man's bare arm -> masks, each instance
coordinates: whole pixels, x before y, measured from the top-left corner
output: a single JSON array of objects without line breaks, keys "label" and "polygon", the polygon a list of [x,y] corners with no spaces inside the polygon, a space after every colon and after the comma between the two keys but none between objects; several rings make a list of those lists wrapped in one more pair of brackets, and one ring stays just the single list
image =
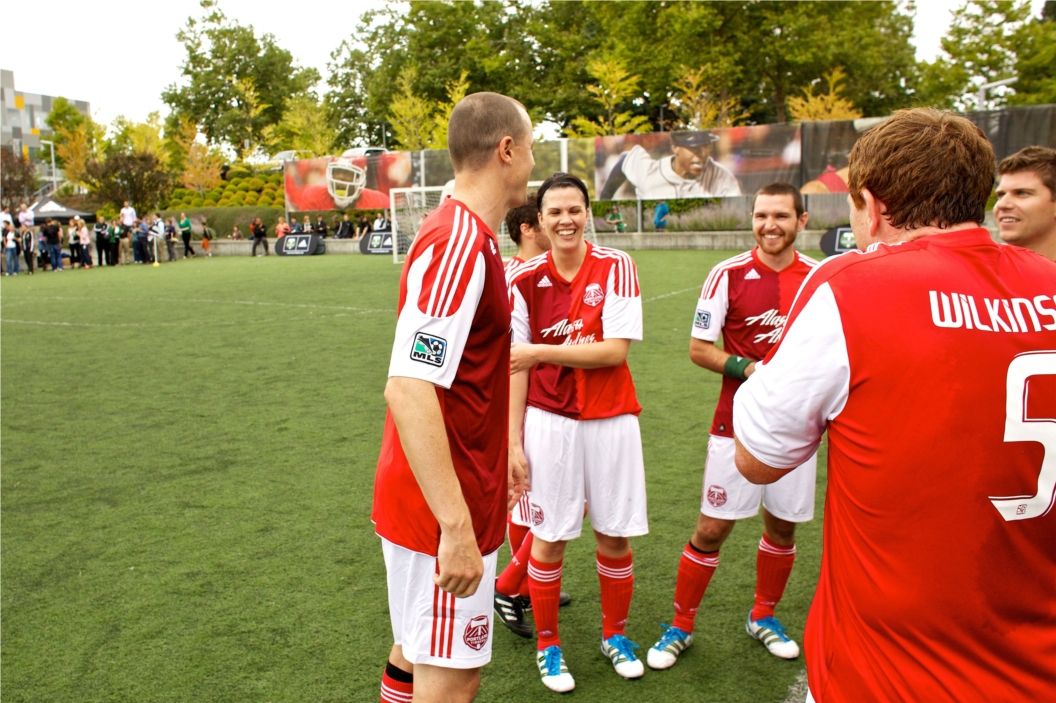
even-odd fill
[{"label": "man's bare arm", "polygon": [[756,459],[735,437],[735,465],[748,482],[755,484],[772,484],[794,469],[774,468]]},{"label": "man's bare arm", "polygon": [[598,342],[576,345],[551,345],[514,343],[511,349],[511,375],[524,371],[539,363],[547,363],[574,368],[591,369],[618,366],[625,360],[629,350],[631,340],[614,338]]},{"label": "man's bare arm", "polygon": [[[724,374],[724,367],[731,355],[716,346],[713,342],[692,338],[690,348],[690,357],[694,364],[719,374]],[[756,364],[752,362],[745,370],[745,377],[749,376],[754,372]]]},{"label": "man's bare arm", "polygon": [[475,593],[483,574],[483,561],[477,544],[471,517],[453,466],[447,435],[434,384],[419,379],[394,376],[389,379],[384,393],[399,433],[401,445],[425,499],[442,530],[438,558],[440,573],[433,578],[442,589],[458,597],[467,597]]}]

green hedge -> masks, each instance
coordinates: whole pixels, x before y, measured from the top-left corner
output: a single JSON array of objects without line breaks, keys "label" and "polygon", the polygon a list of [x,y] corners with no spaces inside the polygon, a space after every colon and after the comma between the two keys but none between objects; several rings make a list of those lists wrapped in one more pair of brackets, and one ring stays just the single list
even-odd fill
[{"label": "green hedge", "polygon": [[190,207],[170,210],[162,210],[160,213],[163,218],[171,217],[178,220],[180,213],[184,212],[192,220],[194,240],[201,239],[201,222],[204,217],[216,234],[217,238],[226,239],[236,223],[245,237],[250,237],[249,225],[255,218],[260,217],[266,226],[269,237],[274,236],[274,229],[278,218],[284,216],[283,210],[271,207],[228,207],[204,207],[194,208]]}]

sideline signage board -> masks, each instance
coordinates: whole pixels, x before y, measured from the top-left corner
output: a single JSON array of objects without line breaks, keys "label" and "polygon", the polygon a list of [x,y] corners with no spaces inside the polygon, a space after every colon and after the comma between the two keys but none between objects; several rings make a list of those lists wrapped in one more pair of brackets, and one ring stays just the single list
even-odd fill
[{"label": "sideline signage board", "polygon": [[280,255],[291,256],[299,256],[319,254],[325,253],[325,245],[322,240],[318,235],[310,234],[288,234],[278,239],[276,243],[276,253]]},{"label": "sideline signage board", "polygon": [[855,236],[850,226],[840,226],[828,230],[821,238],[820,243],[820,247],[827,257],[840,254],[856,250]]},{"label": "sideline signage board", "polygon": [[361,253],[366,254],[386,254],[391,256],[393,252],[393,235],[391,231],[375,231],[364,235],[361,239],[360,244]]}]

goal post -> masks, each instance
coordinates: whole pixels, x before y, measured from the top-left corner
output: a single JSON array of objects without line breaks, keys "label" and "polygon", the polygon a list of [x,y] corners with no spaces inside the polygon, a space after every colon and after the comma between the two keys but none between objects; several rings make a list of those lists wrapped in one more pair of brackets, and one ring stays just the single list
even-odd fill
[{"label": "goal post", "polygon": [[[445,187],[441,186],[391,188],[390,193],[392,234],[393,238],[393,260],[397,265],[402,262],[415,238],[422,223],[427,216],[441,204]],[[504,221],[496,234],[503,260],[511,258],[516,252],[517,246],[509,236]],[[588,241],[596,244],[597,240],[592,216],[588,214],[584,238]],[[527,184],[530,191],[537,189],[543,181],[534,181]]]}]

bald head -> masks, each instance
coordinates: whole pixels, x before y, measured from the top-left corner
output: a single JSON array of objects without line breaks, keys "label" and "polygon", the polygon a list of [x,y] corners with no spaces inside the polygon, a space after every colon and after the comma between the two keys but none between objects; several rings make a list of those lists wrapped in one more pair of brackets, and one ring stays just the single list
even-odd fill
[{"label": "bald head", "polygon": [[452,111],[448,126],[448,144],[449,154],[456,173],[465,170],[476,170],[484,167],[499,144],[505,137],[510,137],[519,145],[531,138],[531,122],[521,102],[497,93],[481,92],[469,95],[462,99]]}]

